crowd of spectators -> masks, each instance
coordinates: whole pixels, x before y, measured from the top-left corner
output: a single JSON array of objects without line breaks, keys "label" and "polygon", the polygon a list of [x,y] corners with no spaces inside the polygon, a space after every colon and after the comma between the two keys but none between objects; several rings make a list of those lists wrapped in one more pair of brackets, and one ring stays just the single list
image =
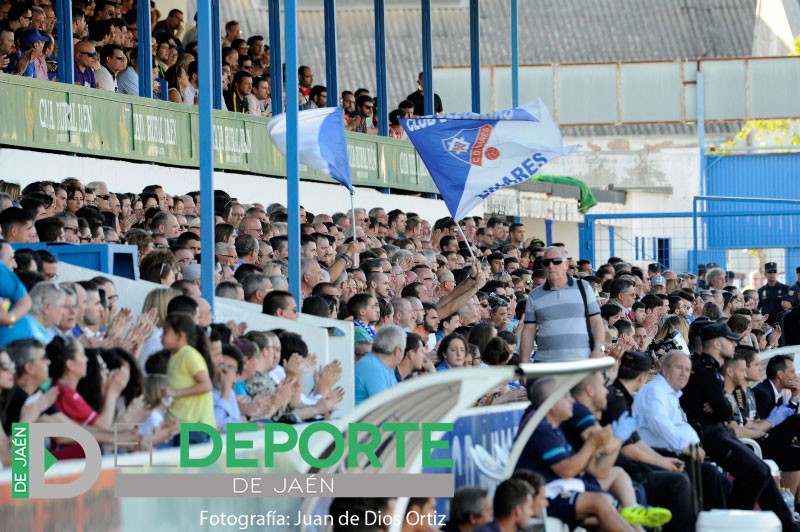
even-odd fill
[{"label": "crowd of spectators", "polygon": [[[761,383],[759,354],[781,343],[780,319],[761,311],[775,307],[770,291],[781,292],[772,263],[766,264],[767,285],[737,288],[716,264],[704,265],[700,275],[663,271],[659,264],[637,267],[613,256],[602,265],[572,258],[562,244],[549,246],[525,233],[525,226],[498,217],[427,220],[418,213],[379,209],[314,214],[301,208],[301,302],[288,293],[288,210],[281,204],[244,203],[221,190],[215,191],[215,296],[256,304],[255,311],[293,321],[302,313],[353,322],[355,382],[342,383],[340,363],[320,364],[299,335],[282,330],[250,331],[245,323],[216,323],[200,291],[200,193],[171,196],[159,185],[146,186],[140,193],[112,192],[104,182],[83,183],[72,177],[61,182],[34,182],[24,188],[0,181],[0,298],[0,419],[6,436],[13,421],[72,421],[87,426],[102,444],[112,443],[114,423],[145,423],[126,435],[131,447],[178,444],[178,422],[195,421],[220,427],[238,420],[300,422],[329,418],[349,388],[358,403],[423,374],[529,362],[559,362],[611,355],[616,365],[602,375],[590,375],[550,409],[526,446],[518,467],[541,476],[530,489],[515,484],[518,504],[495,511],[495,519],[539,515],[546,492],[550,513],[571,524],[590,518],[609,528],[651,526],[672,515],[666,529],[691,530],[697,509],[686,472],[692,461],[702,463],[705,508],[752,508],[756,503],[779,514],[786,528],[791,519],[766,467],[737,437],[758,439],[765,457],[774,459],[785,473],[783,486],[797,497],[800,459],[791,443],[800,429],[796,403],[800,389],[791,358],[777,356],[767,364],[767,381]],[[121,309],[114,281],[102,276],[78,282],[59,282],[56,258],[50,252],[25,250],[24,243],[41,242],[136,245],[140,278],[155,284],[141,309]],[[510,380],[477,400],[480,405],[530,401],[523,423],[552,395],[555,380]],[[52,451],[59,458],[81,457],[80,446],[54,444]],[[573,478],[583,483],[576,497],[563,497]],[[705,459],[706,455],[734,476],[733,484]],[[9,462],[8,439],[3,435],[0,456]],[[778,308],[793,309],[789,296],[784,294]],[[463,518],[473,520],[482,513],[470,509]],[[306,375],[313,375],[313,386],[303,389]],[[616,509],[605,494],[610,492],[621,505]]]},{"label": "crowd of spectators", "polygon": [[[74,51],[74,84],[107,91],[133,95],[139,95],[137,9],[132,2],[108,0],[74,0],[71,14]],[[57,17],[52,0],[1,0],[0,5],[0,71],[45,80],[58,80]],[[224,106],[230,111],[268,117],[272,114],[271,96],[270,49],[262,35],[243,36],[239,22],[233,20],[225,23],[220,43],[222,63],[220,67]],[[193,105],[198,104],[198,50],[196,21],[187,30],[184,12],[172,8],[163,19],[155,3],[150,2],[154,96],[178,103]],[[377,135],[379,120],[387,120],[390,138],[406,138],[399,119],[423,115],[423,77],[419,73],[418,88],[384,117],[376,116],[377,104],[367,88],[341,91],[338,102],[343,111],[346,130]],[[303,65],[298,70],[299,91],[298,98],[300,109],[322,108],[336,103],[329,101],[326,86],[315,84],[312,67]],[[441,98],[435,94],[435,113],[444,112]]]}]

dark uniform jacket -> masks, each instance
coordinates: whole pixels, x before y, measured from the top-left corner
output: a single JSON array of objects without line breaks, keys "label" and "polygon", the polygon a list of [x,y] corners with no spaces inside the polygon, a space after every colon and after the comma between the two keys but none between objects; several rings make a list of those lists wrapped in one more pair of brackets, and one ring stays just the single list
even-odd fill
[{"label": "dark uniform jacket", "polygon": [[[680,399],[681,406],[687,416],[689,422],[703,438],[703,431],[724,429],[731,420],[732,413],[730,404],[726,398],[723,386],[723,378],[719,371],[719,364],[708,353],[692,357],[692,373]],[[710,408],[710,412],[706,411],[705,404]]]},{"label": "dark uniform jacket", "polygon": [[781,303],[781,299],[788,294],[790,288],[786,285],[778,282],[772,288],[767,284],[760,287],[758,290],[759,301],[758,306],[762,313],[769,313],[768,324],[774,324],[782,310]]}]

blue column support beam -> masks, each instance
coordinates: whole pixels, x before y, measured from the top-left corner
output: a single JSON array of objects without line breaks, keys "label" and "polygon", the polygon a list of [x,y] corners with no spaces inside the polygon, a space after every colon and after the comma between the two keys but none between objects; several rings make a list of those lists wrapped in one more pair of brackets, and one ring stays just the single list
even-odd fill
[{"label": "blue column support beam", "polygon": [[[213,90],[214,75],[211,68],[200,68],[198,72],[199,106],[199,145],[200,149],[199,160],[200,171],[201,219],[201,289],[203,296],[210,304],[213,312],[214,308],[214,272],[215,268],[214,257],[214,208],[213,179],[214,175],[213,156],[213,113],[212,98],[201,96],[211,94]],[[212,1],[198,1],[198,52],[200,65],[213,65],[214,48],[219,46],[218,37],[212,34],[213,18],[219,15],[212,10]]]},{"label": "blue column support beam", "polygon": [[[701,195],[703,195],[706,188],[706,159],[704,147],[704,139],[705,135],[704,126],[704,74],[697,71],[696,92],[697,122],[698,148],[700,157],[700,185]],[[695,265],[690,265],[689,270],[698,273],[698,258],[700,231],[698,216],[698,199],[696,196],[693,200],[693,205],[692,209],[693,215],[693,246]]]},{"label": "blue column support beam", "polygon": [[608,225],[609,248],[609,256],[615,256],[615,227],[612,225]]},{"label": "blue column support beam", "polygon": [[386,51],[385,10],[384,0],[374,0],[375,47],[376,63],[376,75],[377,85],[376,94],[377,104],[373,111],[378,120],[378,134],[381,136],[388,136],[388,110],[387,106],[388,92],[387,86]]},{"label": "blue column support beam", "polygon": [[470,64],[471,92],[472,112],[476,113],[480,113],[481,101],[481,96],[480,92],[481,88],[480,78],[481,72],[480,33],[480,9],[478,0],[470,0],[469,11],[470,39]]},{"label": "blue column support beam", "polygon": [[431,115],[435,113],[434,106],[434,93],[432,75],[432,45],[431,14],[431,0],[421,0],[422,32],[422,57],[423,69],[424,115]]},{"label": "blue column support beam", "polygon": [[269,35],[270,57],[271,98],[272,112],[273,116],[283,113],[283,87],[281,30],[280,17],[280,0],[269,0]]},{"label": "blue column support beam", "polygon": [[518,42],[518,0],[511,0],[511,74],[512,96],[512,107],[515,108],[519,106],[519,65]]},{"label": "blue column support beam", "polygon": [[549,219],[545,219],[545,237],[546,235],[545,241],[547,246],[552,246],[552,236],[553,220]]},{"label": "blue column support beam", "polygon": [[298,143],[299,100],[298,102],[299,80],[296,74],[298,70],[297,35],[297,0],[285,0],[284,6],[285,12],[285,23],[286,69],[287,73],[286,88],[286,108],[287,204],[289,256],[289,291],[293,294],[299,310],[301,303],[300,233],[299,166]]},{"label": "blue column support beam", "polygon": [[[57,21],[57,47],[59,54],[57,59],[58,63],[58,76],[61,81],[69,85],[74,84],[74,56],[72,34],[72,0],[56,0],[55,10],[59,15]],[[60,15],[66,12],[66,16]]]},{"label": "blue column support beam", "polygon": [[[152,58],[153,52],[150,45],[151,41],[151,29],[150,6],[149,0],[138,0],[137,5],[138,52],[137,57],[139,88],[139,97],[153,99],[153,80],[152,73],[153,63]],[[168,90],[164,86],[161,90]]]},{"label": "blue column support beam", "polygon": [[224,108],[222,90],[222,71],[221,40],[222,33],[220,19],[220,5],[219,0],[211,0],[212,17],[211,21],[212,25],[212,43],[214,43],[213,52],[213,65],[215,65],[213,76],[213,105],[214,109],[223,110]]},{"label": "blue column support beam", "polygon": [[338,90],[338,62],[336,20],[336,0],[324,0],[325,51],[326,65],[326,85],[328,97],[328,107],[334,107],[338,106],[339,91]]}]

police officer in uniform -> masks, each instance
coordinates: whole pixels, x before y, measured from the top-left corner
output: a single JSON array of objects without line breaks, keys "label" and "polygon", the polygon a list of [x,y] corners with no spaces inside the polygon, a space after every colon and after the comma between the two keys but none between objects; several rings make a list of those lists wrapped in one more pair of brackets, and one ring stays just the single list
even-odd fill
[{"label": "police officer in uniform", "polygon": [[693,358],[692,374],[680,400],[681,405],[692,425],[696,428],[709,458],[735,477],[728,504],[731,509],[752,510],[757,503],[761,509],[774,512],[780,520],[784,531],[800,529],[795,523],[771,475],[770,468],[745,445],[738,440],[729,425],[732,418],[731,406],[725,396],[722,376],[719,371],[724,359],[733,357],[738,335],[734,334],[727,325],[714,323],[706,326],[700,331],[703,353]]},{"label": "police officer in uniform", "polygon": [[788,294],[789,290],[788,286],[777,281],[777,264],[773,262],[765,263],[765,271],[767,283],[758,289],[759,302],[758,307],[762,312],[769,315],[767,323],[771,325],[777,322],[778,316],[782,310],[781,302],[782,298]]},{"label": "police officer in uniform", "polygon": [[[665,532],[694,530],[695,516],[692,509],[691,486],[688,477],[683,471],[685,466],[680,458],[661,456],[641,439],[636,431],[624,442],[616,464],[621,467],[630,475],[631,479],[644,487],[648,502],[669,509],[672,513],[672,520],[662,528]],[[654,360],[649,353],[626,351],[621,358],[618,377],[614,384],[608,387],[607,407],[602,416],[601,425],[606,426],[616,421],[625,413],[632,415],[633,395],[648,381]]]}]

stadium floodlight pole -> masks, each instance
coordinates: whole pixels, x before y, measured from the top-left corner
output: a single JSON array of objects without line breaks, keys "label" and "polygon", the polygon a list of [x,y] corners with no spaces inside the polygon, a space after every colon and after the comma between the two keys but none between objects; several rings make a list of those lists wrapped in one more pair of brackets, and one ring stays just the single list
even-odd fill
[{"label": "stadium floodlight pole", "polygon": [[[150,0],[138,0],[137,5],[137,15],[138,47],[137,62],[139,86],[139,97],[153,99],[153,92],[152,61],[153,51],[150,45],[151,39],[151,21]],[[163,90],[168,89],[164,86]]]},{"label": "stadium floodlight pole", "polygon": [[70,15],[66,16],[59,16],[57,20],[57,43],[59,54],[57,58],[58,66],[58,76],[61,81],[69,85],[73,85],[74,81],[74,57],[72,35],[72,4],[71,0],[57,0],[55,8],[57,13],[66,13]]},{"label": "stadium floodlight pole", "polygon": [[289,284],[289,290],[293,295],[299,309],[301,304],[300,234],[299,164],[298,141],[299,103],[298,95],[299,91],[297,39],[297,0],[285,0],[284,9],[286,37],[285,35],[286,87],[286,148],[287,170],[287,203],[289,258],[288,272]]},{"label": "stadium floodlight pole", "polygon": [[213,314],[214,308],[215,253],[214,244],[214,195],[213,176],[214,172],[213,127],[213,85],[214,75],[212,71],[214,54],[213,47],[219,46],[218,38],[214,38],[212,34],[212,0],[199,0],[197,4],[197,15],[199,64],[204,66],[198,69],[199,109],[199,143],[201,233],[201,289],[203,297],[209,302]]},{"label": "stadium floodlight pole", "polygon": [[510,19],[511,17],[511,73],[512,95],[512,108],[517,108],[519,105],[519,65],[518,42],[518,0],[511,0]]},{"label": "stadium floodlight pole", "polygon": [[422,30],[422,49],[423,69],[424,115],[430,115],[435,114],[432,72],[432,47],[431,12],[431,0],[421,0]]}]

